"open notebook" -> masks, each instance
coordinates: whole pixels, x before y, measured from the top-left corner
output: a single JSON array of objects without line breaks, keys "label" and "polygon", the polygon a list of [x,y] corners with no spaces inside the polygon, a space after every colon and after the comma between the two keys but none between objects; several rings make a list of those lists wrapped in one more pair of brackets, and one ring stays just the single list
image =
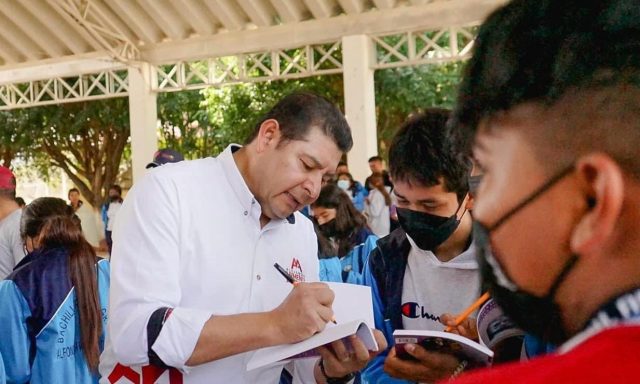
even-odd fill
[{"label": "open notebook", "polygon": [[318,347],[346,337],[355,334],[362,340],[369,350],[378,351],[378,346],[371,330],[374,326],[371,292],[370,287],[341,283],[327,283],[336,295],[332,307],[337,325],[329,323],[324,330],[301,342],[270,347],[257,350],[248,362],[246,370],[252,370],[295,358],[305,358],[318,356],[314,349]]}]

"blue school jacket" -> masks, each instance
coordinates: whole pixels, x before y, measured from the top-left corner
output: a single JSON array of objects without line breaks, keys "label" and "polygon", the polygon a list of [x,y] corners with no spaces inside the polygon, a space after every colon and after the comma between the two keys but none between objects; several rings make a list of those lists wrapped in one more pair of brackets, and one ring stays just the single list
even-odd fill
[{"label": "blue school jacket", "polygon": [[[86,363],[82,349],[75,293],[69,274],[69,255],[63,247],[45,250],[38,250],[26,256],[16,267],[6,280],[0,281],[0,355],[4,361],[7,383],[74,383],[81,384],[98,382],[98,375],[91,373]],[[110,281],[108,260],[100,260],[96,262],[100,303],[102,310],[103,332],[100,338],[100,349],[103,349],[108,299],[109,281]]]}]

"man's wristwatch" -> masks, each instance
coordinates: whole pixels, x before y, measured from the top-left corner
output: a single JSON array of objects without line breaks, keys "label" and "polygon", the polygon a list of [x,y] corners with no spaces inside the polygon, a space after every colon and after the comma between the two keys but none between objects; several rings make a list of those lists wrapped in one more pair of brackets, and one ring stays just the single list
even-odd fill
[{"label": "man's wristwatch", "polygon": [[355,374],[351,373],[342,377],[335,378],[333,377],[329,377],[326,372],[325,370],[324,363],[323,359],[321,357],[319,364],[319,366],[321,373],[325,379],[327,383],[328,384],[346,384],[348,383],[355,378]]}]

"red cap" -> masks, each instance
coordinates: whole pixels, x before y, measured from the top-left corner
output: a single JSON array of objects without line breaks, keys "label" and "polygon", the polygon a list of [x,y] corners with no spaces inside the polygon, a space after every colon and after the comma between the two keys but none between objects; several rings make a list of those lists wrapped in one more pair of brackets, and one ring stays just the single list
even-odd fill
[{"label": "red cap", "polygon": [[0,189],[15,190],[16,188],[16,182],[14,174],[7,168],[3,166],[0,166]]}]

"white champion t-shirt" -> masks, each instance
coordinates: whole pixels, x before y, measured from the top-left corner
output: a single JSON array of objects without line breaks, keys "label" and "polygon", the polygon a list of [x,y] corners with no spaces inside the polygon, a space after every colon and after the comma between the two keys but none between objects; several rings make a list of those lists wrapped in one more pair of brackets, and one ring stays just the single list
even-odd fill
[{"label": "white champion t-shirt", "polygon": [[457,314],[463,311],[479,297],[480,291],[480,278],[477,262],[475,258],[475,248],[473,244],[461,254],[447,262],[440,262],[432,251],[425,251],[417,247],[413,240],[408,235],[407,237],[411,245],[403,283],[402,302],[402,313],[403,327],[406,329],[443,331],[445,326],[440,323],[440,315],[447,313]]}]

